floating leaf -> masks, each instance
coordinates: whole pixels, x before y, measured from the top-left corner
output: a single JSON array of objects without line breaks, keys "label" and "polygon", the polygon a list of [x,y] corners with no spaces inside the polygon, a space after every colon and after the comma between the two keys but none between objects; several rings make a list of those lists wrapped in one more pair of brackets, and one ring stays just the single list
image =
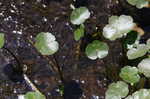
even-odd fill
[{"label": "floating leaf", "polygon": [[143,44],[138,44],[136,48],[132,48],[127,51],[127,56],[129,60],[130,58],[130,60],[138,58],[143,56],[147,53],[149,49],[147,45]]},{"label": "floating leaf", "polygon": [[5,41],[4,34],[2,33],[0,33],[0,47],[1,49],[4,45]]},{"label": "floating leaf", "polygon": [[55,36],[50,33],[47,32],[47,33],[42,32],[40,33],[36,36],[36,41],[35,46],[39,52],[43,55],[51,55],[55,53],[55,51],[56,53],[59,47],[59,45],[57,41],[54,40],[56,40]]},{"label": "floating leaf", "polygon": [[24,99],[26,97],[23,95],[18,95],[18,99]]},{"label": "floating leaf", "polygon": [[146,45],[147,43],[147,45],[150,50],[150,39],[148,39]]},{"label": "floating leaf", "polygon": [[124,99],[150,99],[150,90],[148,89],[140,89],[140,90],[135,92],[131,95]]},{"label": "floating leaf", "polygon": [[116,82],[118,83],[113,83],[108,86],[108,90],[106,92],[106,97],[104,98],[109,99],[119,99],[123,98],[127,96],[129,92],[128,86],[125,82],[121,81]]},{"label": "floating leaf", "polygon": [[149,1],[147,0],[127,0],[128,3],[134,6],[135,6],[140,9],[148,6],[149,5]]},{"label": "floating leaf", "polygon": [[99,59],[106,57],[108,54],[109,47],[108,46],[106,43],[98,41],[99,40],[96,40],[91,43],[87,45],[86,49],[86,53],[87,57],[93,60],[94,60],[98,58],[101,58]]},{"label": "floating leaf", "polygon": [[84,36],[84,28],[85,28],[83,24],[81,24],[79,28],[76,30],[75,30],[74,34],[74,38],[76,41],[80,40],[80,38]]},{"label": "floating leaf", "polygon": [[70,20],[71,18],[71,23],[77,25],[79,25],[85,22],[85,20],[86,20],[90,17],[90,13],[88,9],[85,7],[79,7],[81,8],[76,8],[72,11],[71,16]]},{"label": "floating leaf", "polygon": [[126,66],[125,67],[121,69],[121,71],[119,75],[123,80],[131,84],[132,85],[135,83],[139,82],[140,78],[139,74],[138,73],[138,69],[136,67]]},{"label": "floating leaf", "polygon": [[135,25],[135,23],[133,23],[133,20],[131,16],[122,15],[120,16],[111,16],[109,19],[109,24],[104,27],[103,30],[103,36],[108,39],[111,40],[117,40],[115,39],[120,38],[125,35],[133,29]]},{"label": "floating leaf", "polygon": [[139,72],[143,73],[146,77],[150,77],[150,58],[145,58],[147,59],[144,59],[138,64]]},{"label": "floating leaf", "polygon": [[38,92],[27,92],[24,97],[26,98],[24,99],[46,99],[45,96]]}]

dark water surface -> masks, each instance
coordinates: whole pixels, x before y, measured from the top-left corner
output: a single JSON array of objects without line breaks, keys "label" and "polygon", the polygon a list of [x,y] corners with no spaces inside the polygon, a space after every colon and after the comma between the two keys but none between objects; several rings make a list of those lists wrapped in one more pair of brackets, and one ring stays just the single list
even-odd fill
[{"label": "dark water surface", "polygon": [[[101,37],[96,38],[92,37],[93,34],[101,31],[103,27],[107,24],[108,17],[115,14],[117,15],[124,14],[130,14],[135,17],[136,21],[145,29],[150,26],[150,21],[142,21],[141,18],[147,19],[150,14],[149,10],[142,10],[147,11],[147,16],[144,16],[142,11],[131,7],[122,0],[121,0],[121,5],[119,5],[117,0],[75,0],[77,1],[69,0],[0,0],[0,32],[6,33],[6,41],[5,48],[9,49],[9,53],[6,49],[0,49],[0,99],[16,99],[18,94],[23,94],[31,90],[24,80],[22,74],[23,74],[22,69],[24,65],[27,65],[28,70],[26,73],[27,75],[40,91],[46,95],[47,99],[104,99],[104,95],[107,88],[107,86],[110,82],[118,80],[118,75],[119,69],[123,64],[122,46],[120,40],[112,42],[105,40]],[[60,71],[54,71],[48,61],[38,53],[29,41],[30,40],[34,42],[34,37],[40,32],[49,32],[53,33],[56,37],[60,45],[59,51],[55,54],[55,62],[59,65]],[[70,23],[69,18],[71,11],[70,4],[72,4],[76,7],[84,6],[88,7],[91,12],[91,16],[89,20],[87,20],[85,24],[86,28],[86,33],[85,38],[78,42],[73,39],[73,31],[77,28]],[[102,60],[98,60],[92,61],[88,59],[85,55],[84,50],[86,45],[94,39],[98,39],[106,41],[110,47],[110,53],[107,57]],[[64,86],[64,96],[61,96],[58,91],[59,86],[63,84]],[[46,57],[50,60],[54,60],[53,56]],[[11,52],[15,55],[13,56],[10,52]],[[98,30],[95,28],[98,27]],[[17,62],[16,57],[18,60]]]}]

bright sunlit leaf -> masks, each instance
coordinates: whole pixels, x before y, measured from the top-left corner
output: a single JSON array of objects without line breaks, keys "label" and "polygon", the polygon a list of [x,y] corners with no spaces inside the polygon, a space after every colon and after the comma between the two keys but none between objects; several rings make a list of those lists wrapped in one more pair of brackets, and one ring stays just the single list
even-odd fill
[{"label": "bright sunlit leaf", "polygon": [[81,8],[76,8],[72,11],[70,19],[72,24],[79,25],[83,23],[90,17],[90,13],[88,9],[89,8],[83,7],[79,7]]},{"label": "bright sunlit leaf", "polygon": [[129,60],[135,59],[143,56],[147,53],[149,49],[147,45],[143,44],[138,44],[137,46],[132,48],[127,51],[127,56]]},{"label": "bright sunlit leaf", "polygon": [[40,33],[36,36],[35,48],[36,47],[39,52],[43,55],[51,55],[55,53],[55,51],[56,53],[59,48],[59,45],[57,41],[56,40],[55,36],[50,33],[46,32],[47,33],[42,32]]},{"label": "bright sunlit leaf", "polygon": [[127,96],[129,92],[128,86],[125,82],[121,81],[118,81],[118,82],[110,84],[108,87],[107,92],[106,90],[106,95],[105,99],[121,99]]},{"label": "bright sunlit leaf", "polygon": [[146,77],[150,77],[150,58],[145,58],[147,59],[144,59],[138,64],[139,72],[143,73]]},{"label": "bright sunlit leaf", "polygon": [[140,9],[146,7],[148,7],[149,3],[149,1],[147,0],[127,0],[128,3],[134,6],[135,6]]},{"label": "bright sunlit leaf", "polygon": [[120,38],[125,35],[129,32],[134,28],[135,24],[133,21],[133,18],[130,16],[124,15],[120,15],[122,16],[111,16],[109,19],[109,24],[104,27],[103,30],[103,36],[108,39],[111,40],[115,40],[119,38]]},{"label": "bright sunlit leaf", "polygon": [[140,90],[135,92],[131,95],[124,99],[150,99],[150,89],[140,89]]}]

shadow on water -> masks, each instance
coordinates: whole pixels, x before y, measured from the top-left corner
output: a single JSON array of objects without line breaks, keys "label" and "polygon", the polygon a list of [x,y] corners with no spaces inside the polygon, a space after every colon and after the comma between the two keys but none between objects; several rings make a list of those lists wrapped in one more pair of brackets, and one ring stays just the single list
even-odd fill
[{"label": "shadow on water", "polygon": [[[138,23],[139,23],[140,26],[144,28],[148,27],[150,27],[150,19],[149,21],[150,13],[150,8],[144,8],[136,11],[138,12],[135,14],[137,14],[137,18],[136,18]],[[147,30],[149,28],[145,29]],[[150,29],[148,30],[149,32],[150,30]]]},{"label": "shadow on water", "polygon": [[36,0],[42,3],[48,4],[53,1],[54,2],[63,2],[65,0]]},{"label": "shadow on water", "polygon": [[22,82],[24,79],[22,73],[23,72],[18,71],[14,68],[13,64],[7,64],[3,69],[4,74],[9,78],[7,79],[9,79],[14,82]]},{"label": "shadow on water", "polygon": [[74,2],[74,6],[77,8],[83,6],[87,6],[89,1],[90,0],[77,0]]},{"label": "shadow on water", "polygon": [[64,99],[80,99],[80,97],[81,97],[83,92],[81,88],[80,87],[80,86],[77,82],[72,80],[73,81],[67,82],[64,84]]}]

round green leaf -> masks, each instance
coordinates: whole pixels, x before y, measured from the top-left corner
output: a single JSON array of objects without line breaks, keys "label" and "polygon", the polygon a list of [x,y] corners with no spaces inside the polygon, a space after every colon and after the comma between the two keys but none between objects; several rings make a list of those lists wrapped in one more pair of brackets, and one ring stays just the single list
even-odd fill
[{"label": "round green leaf", "polygon": [[3,33],[0,33],[0,48],[2,48],[3,47],[5,42],[5,38]]},{"label": "round green leaf", "polygon": [[138,69],[136,67],[126,66],[125,67],[121,69],[121,71],[119,75],[123,80],[131,84],[131,85],[138,82],[140,79],[140,77],[138,73]]},{"label": "round green leaf", "polygon": [[138,58],[143,56],[147,53],[149,49],[147,45],[143,44],[138,44],[136,48],[132,48],[127,51],[127,56],[129,60],[130,58],[130,60]]},{"label": "round green leaf", "polygon": [[56,40],[55,36],[50,33],[47,32],[47,33],[42,32],[40,33],[36,36],[35,48],[36,47],[39,52],[43,55],[51,55],[55,53],[55,51],[56,53],[59,48],[59,45],[57,41]]},{"label": "round green leaf", "polygon": [[24,99],[46,99],[45,96],[38,92],[27,92],[24,97],[26,98]]},{"label": "round green leaf", "polygon": [[88,58],[89,58],[93,60],[94,60],[98,58],[100,59],[106,57],[108,54],[109,47],[108,47],[107,43],[101,42],[97,40],[93,41],[92,43],[88,44],[85,51]]},{"label": "round green leaf", "polygon": [[106,91],[106,95],[105,99],[119,99],[123,98],[127,96],[129,92],[128,86],[125,82],[121,81],[116,82],[118,83],[113,83],[108,86],[108,90]]},{"label": "round green leaf", "polygon": [[109,19],[109,24],[106,25],[103,29],[103,36],[108,39],[113,41],[114,40],[118,39],[119,38],[120,38],[125,35],[129,32],[134,28],[135,24],[133,21],[133,18],[130,16],[124,15],[120,15],[122,16],[111,16]]},{"label": "round green leaf", "polygon": [[72,24],[79,25],[85,22],[85,20],[86,20],[90,17],[90,13],[88,9],[85,7],[79,7],[81,8],[76,8],[72,11],[70,19]]},{"label": "round green leaf", "polygon": [[137,0],[137,2],[136,7],[140,9],[148,6],[149,5],[149,1],[143,0]]},{"label": "round green leaf", "polygon": [[147,7],[149,3],[149,1],[147,0],[127,0],[128,3],[134,6],[135,6],[140,9],[144,7]]},{"label": "round green leaf", "polygon": [[150,58],[145,58],[147,59],[143,59],[138,65],[139,72],[143,73],[146,77],[150,77]]},{"label": "round green leaf", "polygon": [[138,0],[127,0],[128,3],[134,6],[136,5]]},{"label": "round green leaf", "polygon": [[137,91],[131,95],[124,99],[150,99],[150,90],[148,89],[139,89],[141,90]]}]

